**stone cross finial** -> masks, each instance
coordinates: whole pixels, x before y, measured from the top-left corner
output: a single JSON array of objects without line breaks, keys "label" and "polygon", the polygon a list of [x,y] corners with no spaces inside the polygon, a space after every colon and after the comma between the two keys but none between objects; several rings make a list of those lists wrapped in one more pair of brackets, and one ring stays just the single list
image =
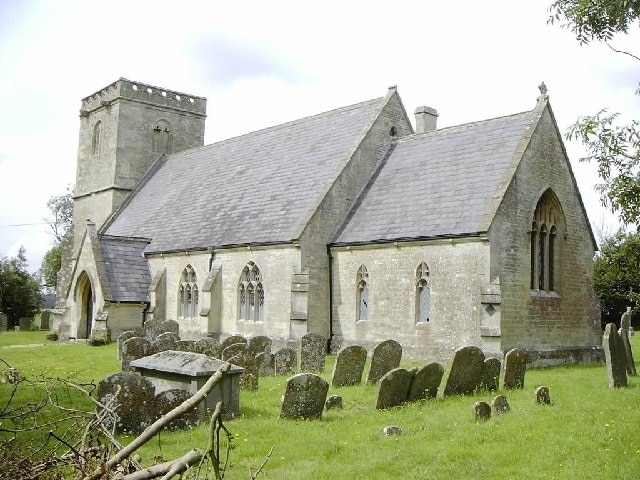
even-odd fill
[{"label": "stone cross finial", "polygon": [[548,90],[544,82],[541,82],[541,83],[538,87],[541,94],[543,95],[547,95]]}]

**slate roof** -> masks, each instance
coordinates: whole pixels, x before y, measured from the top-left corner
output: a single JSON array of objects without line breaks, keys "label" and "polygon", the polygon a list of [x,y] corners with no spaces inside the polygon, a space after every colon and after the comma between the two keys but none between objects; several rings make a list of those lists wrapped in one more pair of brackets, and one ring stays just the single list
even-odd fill
[{"label": "slate roof", "polygon": [[297,238],[324,195],[385,103],[385,97],[371,100],[173,155],[163,160],[155,172],[145,180],[103,232],[113,236],[142,237],[152,239],[146,252],[161,252],[246,244],[263,244],[287,242]]},{"label": "slate roof", "polygon": [[487,229],[487,215],[492,215],[491,208],[492,200],[504,180],[504,174],[513,161],[516,148],[536,119],[535,110],[518,114],[413,135],[399,140],[395,148],[369,184],[345,221],[334,237],[332,243],[337,245],[477,234]]},{"label": "slate roof", "polygon": [[148,289],[151,279],[148,263],[142,253],[150,241],[146,239],[123,238],[104,236],[100,236],[99,241],[105,265],[112,298],[109,300],[121,302],[148,302]]}]

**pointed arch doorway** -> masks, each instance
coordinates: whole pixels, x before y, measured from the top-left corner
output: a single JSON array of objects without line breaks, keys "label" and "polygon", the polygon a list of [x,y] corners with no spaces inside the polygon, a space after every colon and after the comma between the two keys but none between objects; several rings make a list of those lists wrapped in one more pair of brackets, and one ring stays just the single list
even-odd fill
[{"label": "pointed arch doorway", "polygon": [[78,304],[80,307],[80,314],[78,322],[77,338],[88,338],[92,330],[94,309],[94,293],[91,282],[88,275],[83,271],[78,281]]}]

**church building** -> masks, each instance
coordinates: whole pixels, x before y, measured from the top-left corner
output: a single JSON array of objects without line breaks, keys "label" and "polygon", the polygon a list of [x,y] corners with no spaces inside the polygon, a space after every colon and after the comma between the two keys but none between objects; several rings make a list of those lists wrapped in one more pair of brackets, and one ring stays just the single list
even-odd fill
[{"label": "church building", "polygon": [[425,106],[415,109],[415,132],[395,86],[383,96],[204,146],[206,98],[121,79],[82,100],[73,233],[59,278],[57,322],[69,326],[71,336],[86,338],[94,331],[108,330],[113,338],[150,320],[177,320],[182,338],[268,335],[277,343],[293,343],[310,331],[324,336],[332,351],[353,343],[369,347],[392,337],[402,344],[406,357],[447,362],[459,346],[476,345],[488,355],[501,355],[515,346],[526,349],[536,364],[589,361],[601,355],[599,308],[593,289],[592,260],[597,246],[544,87],[533,110],[438,130],[436,110]]}]

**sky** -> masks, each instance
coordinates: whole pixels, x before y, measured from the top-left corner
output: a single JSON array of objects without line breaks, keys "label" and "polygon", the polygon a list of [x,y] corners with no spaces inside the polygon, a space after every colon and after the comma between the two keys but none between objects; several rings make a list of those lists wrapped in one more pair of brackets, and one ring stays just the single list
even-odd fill
[{"label": "sky", "polygon": [[[31,272],[37,270],[53,239],[44,220],[49,214],[46,203],[52,195],[61,195],[75,182],[80,100],[121,77],[207,98],[206,144],[280,123],[385,95],[389,86],[395,85],[411,118],[417,105],[437,108],[439,128],[534,109],[539,84],[544,80],[561,133],[580,117],[605,109],[621,113],[622,120],[640,119],[640,97],[633,95],[640,79],[640,62],[596,44],[581,47],[568,30],[547,23],[549,2],[501,0],[417,1],[250,1],[234,2],[196,1],[74,1],[0,0],[0,257],[14,255],[24,245]],[[564,141],[595,234],[617,230],[616,217],[602,207],[594,186],[598,181],[596,166],[578,162],[584,151],[579,143]],[[635,33],[614,38],[614,47],[631,50],[640,44],[640,35]]]}]

